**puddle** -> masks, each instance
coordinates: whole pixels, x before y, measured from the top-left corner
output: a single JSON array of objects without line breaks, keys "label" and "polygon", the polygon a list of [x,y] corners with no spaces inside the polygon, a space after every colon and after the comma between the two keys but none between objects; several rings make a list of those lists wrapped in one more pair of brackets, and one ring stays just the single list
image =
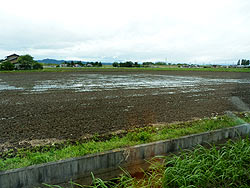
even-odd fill
[{"label": "puddle", "polygon": [[23,88],[19,87],[12,86],[7,84],[8,83],[3,82],[2,83],[0,79],[0,91],[7,90],[23,90]]},{"label": "puddle", "polygon": [[2,99],[1,101],[0,99],[0,104],[6,104],[4,105],[9,104],[10,100]]},{"label": "puddle", "polygon": [[0,120],[7,120],[14,119],[16,117],[0,117]]}]

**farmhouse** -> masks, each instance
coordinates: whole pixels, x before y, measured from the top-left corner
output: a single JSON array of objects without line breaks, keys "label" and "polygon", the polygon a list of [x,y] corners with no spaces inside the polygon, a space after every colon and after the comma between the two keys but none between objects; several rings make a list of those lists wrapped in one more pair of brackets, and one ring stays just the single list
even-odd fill
[{"label": "farmhouse", "polygon": [[15,65],[15,69],[20,69],[20,64],[17,63],[18,59],[20,56],[16,54],[12,54],[8,56],[6,56],[6,59],[2,62],[6,61],[10,61],[9,62]]},{"label": "farmhouse", "polygon": [[19,68],[19,64],[17,64],[17,62],[19,57],[20,56],[16,54],[12,54],[8,56],[6,56],[6,57],[2,62],[2,63],[6,61],[8,61],[13,64],[14,64],[16,69]]},{"label": "farmhouse", "polygon": [[16,64],[18,59],[19,55],[15,54],[13,54],[8,56],[7,56],[5,60],[7,60],[14,64]]}]

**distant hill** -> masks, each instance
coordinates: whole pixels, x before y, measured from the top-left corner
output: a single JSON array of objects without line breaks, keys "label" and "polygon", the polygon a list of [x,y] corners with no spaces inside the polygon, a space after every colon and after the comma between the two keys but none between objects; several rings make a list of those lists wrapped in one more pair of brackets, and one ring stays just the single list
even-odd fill
[{"label": "distant hill", "polygon": [[66,61],[62,60],[59,60],[51,59],[46,58],[48,59],[39,60],[35,60],[40,63],[51,64],[60,64]]},{"label": "distant hill", "polygon": [[[74,61],[75,62],[79,62],[76,60],[66,60],[68,61],[64,60],[60,60],[52,59],[46,58],[48,59],[39,60],[35,60],[40,63],[51,64],[60,64],[66,62],[64,61],[69,62]],[[103,65],[112,65],[112,63],[106,62],[102,62]],[[87,62],[86,61],[82,61],[82,63],[86,64]]]},{"label": "distant hill", "polygon": [[104,62],[100,62],[104,65],[112,65],[114,63]]}]

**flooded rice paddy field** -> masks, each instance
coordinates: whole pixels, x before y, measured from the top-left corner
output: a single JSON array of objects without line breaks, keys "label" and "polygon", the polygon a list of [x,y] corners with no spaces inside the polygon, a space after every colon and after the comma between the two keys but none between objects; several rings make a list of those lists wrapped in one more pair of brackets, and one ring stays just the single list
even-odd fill
[{"label": "flooded rice paddy field", "polygon": [[[182,121],[225,113],[225,111],[240,111],[245,110],[250,103],[250,73],[210,72],[168,71],[158,71],[94,72],[85,72],[41,72],[19,73],[8,73],[0,74],[0,151],[12,147],[22,147],[36,143],[45,143],[49,141],[57,141],[70,139],[77,140],[86,136],[97,133],[100,134],[123,129],[130,129],[136,127],[143,127],[154,123]],[[244,108],[238,105],[231,100],[236,98],[245,103]]]}]

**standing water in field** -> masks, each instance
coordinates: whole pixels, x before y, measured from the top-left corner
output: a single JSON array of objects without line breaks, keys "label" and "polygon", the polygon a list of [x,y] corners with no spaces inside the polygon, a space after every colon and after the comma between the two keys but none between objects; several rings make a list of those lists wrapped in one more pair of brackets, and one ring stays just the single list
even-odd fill
[{"label": "standing water in field", "polygon": [[111,74],[113,75],[97,74],[76,74],[72,73],[66,77],[59,77],[51,79],[46,79],[34,81],[33,86],[25,87],[20,81],[21,88],[16,87],[4,82],[0,81],[0,91],[8,89],[9,90],[19,89],[27,91],[36,92],[41,92],[53,90],[62,90],[66,89],[75,90],[76,92],[97,91],[107,90],[124,89],[148,89],[152,88],[169,89],[177,88],[179,89],[183,88],[185,92],[200,90],[200,85],[204,90],[209,89],[209,85],[210,86],[228,83],[250,83],[250,80],[244,79],[216,79],[206,78],[187,76],[186,77],[182,76],[157,75],[151,74],[133,74],[119,75]]}]

